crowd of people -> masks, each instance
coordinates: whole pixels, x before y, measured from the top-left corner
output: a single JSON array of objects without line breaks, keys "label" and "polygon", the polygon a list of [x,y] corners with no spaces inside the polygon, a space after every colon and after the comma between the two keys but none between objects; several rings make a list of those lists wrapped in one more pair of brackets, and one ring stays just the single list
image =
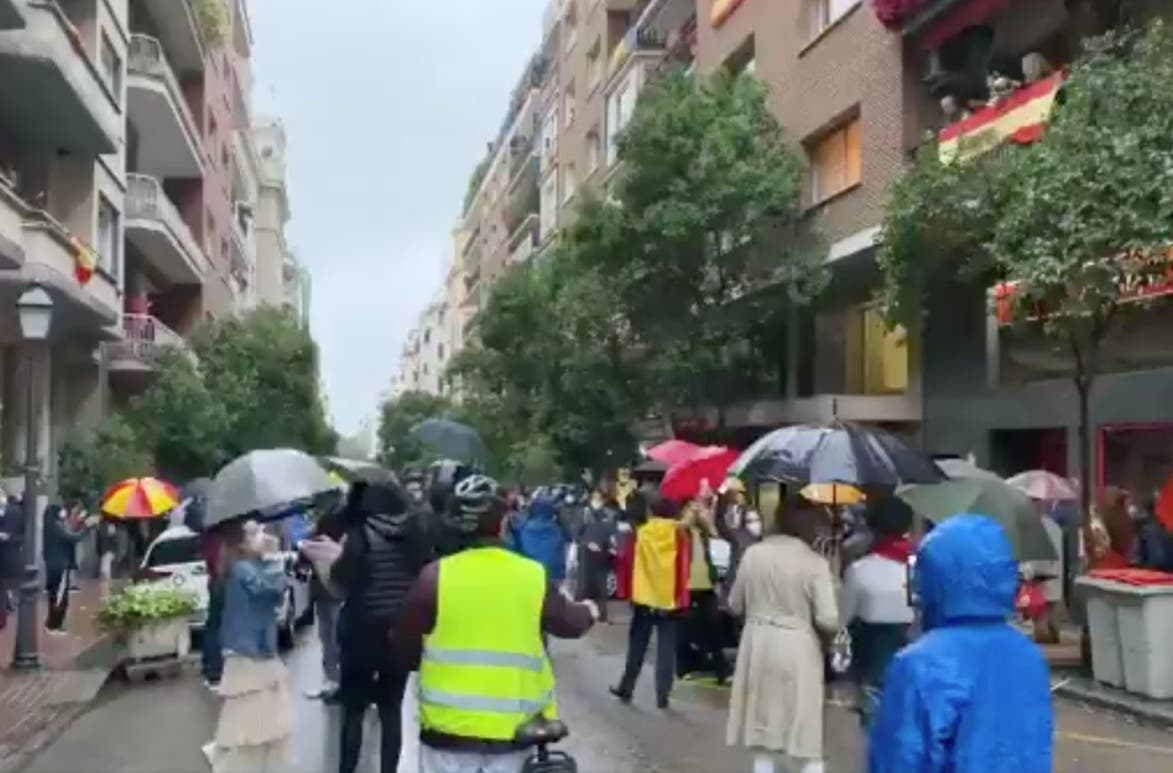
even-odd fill
[{"label": "crowd of people", "polygon": [[[514,734],[532,716],[555,720],[557,712],[547,637],[578,638],[607,616],[609,597],[620,594],[632,605],[626,661],[610,693],[630,703],[655,635],[654,695],[658,708],[667,709],[677,678],[706,671],[719,683],[731,681],[726,741],[751,751],[754,773],[824,771],[824,709],[827,676],[843,670],[858,685],[860,717],[871,738],[868,773],[1043,773],[1050,770],[1051,716],[1047,669],[1038,650],[1009,625],[1020,572],[1000,527],[980,515],[951,518],[914,546],[907,508],[881,498],[859,509],[856,534],[834,562],[821,552],[831,522],[826,508],[788,490],[770,513],[760,513],[737,481],[679,502],[646,485],[619,496],[605,487],[588,493],[563,486],[510,496],[494,481],[457,463],[439,463],[424,473],[404,472],[400,482],[353,482],[346,493],[317,503],[310,531],[297,537],[304,570],[313,573],[313,600],[322,646],[323,684],[312,696],[338,706],[342,719],[338,744],[340,773],[356,771],[362,753],[364,713],[373,705],[379,710],[382,770],[396,771],[402,745],[401,708],[410,672],[417,671],[422,771],[516,773],[529,753]],[[274,619],[285,588],[284,567],[268,561],[275,537],[254,521],[235,521],[204,533],[210,600],[203,656],[204,677],[223,700],[220,720],[205,750],[214,771],[277,771],[288,759],[293,722],[287,675],[278,654]],[[69,513],[48,520],[62,547],[87,532],[86,517]],[[718,540],[729,544],[728,563],[716,560]],[[1008,700],[1020,708],[1011,718],[997,708]],[[843,640],[850,641],[850,664],[843,659]]]}]

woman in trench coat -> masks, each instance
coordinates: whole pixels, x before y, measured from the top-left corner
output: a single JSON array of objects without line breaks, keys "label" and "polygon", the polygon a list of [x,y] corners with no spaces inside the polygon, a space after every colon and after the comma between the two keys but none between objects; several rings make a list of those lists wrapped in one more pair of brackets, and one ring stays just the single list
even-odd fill
[{"label": "woman in trench coat", "polygon": [[730,607],[746,619],[738,652],[727,729],[728,744],[746,746],[755,752],[753,773],[774,773],[778,764],[788,773],[823,773],[824,644],[832,639],[840,625],[831,566],[802,539],[825,516],[814,504],[794,495],[784,502],[776,533],[749,548],[744,555],[730,597]]}]

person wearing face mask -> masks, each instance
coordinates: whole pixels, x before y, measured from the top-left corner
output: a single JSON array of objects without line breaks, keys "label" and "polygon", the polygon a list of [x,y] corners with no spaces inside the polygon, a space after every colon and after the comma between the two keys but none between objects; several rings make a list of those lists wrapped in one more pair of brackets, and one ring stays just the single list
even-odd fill
[{"label": "person wearing face mask", "polygon": [[607,603],[609,598],[607,582],[611,569],[611,561],[615,548],[617,518],[615,512],[599,491],[593,491],[577,535],[582,579],[580,598],[592,600],[600,610],[600,622],[609,623]]},{"label": "person wearing face mask", "polygon": [[287,687],[287,673],[278,655],[276,631],[276,612],[286,588],[284,569],[280,562],[265,560],[264,556],[277,548],[277,540],[267,535],[255,520],[237,521],[221,525],[221,573],[224,578],[224,606],[219,638],[226,657],[219,692],[223,700],[214,739],[203,748],[214,773],[241,771],[269,773],[284,769],[289,761],[289,744],[292,732],[292,706]]},{"label": "person wearing face mask", "polygon": [[716,520],[716,525],[719,535],[730,544],[730,564],[727,582],[730,586],[735,579],[737,568],[743,555],[750,546],[760,541],[762,536],[762,522],[759,512],[749,505],[744,484],[738,479],[732,478],[722,486],[723,494],[718,506],[722,516]]}]

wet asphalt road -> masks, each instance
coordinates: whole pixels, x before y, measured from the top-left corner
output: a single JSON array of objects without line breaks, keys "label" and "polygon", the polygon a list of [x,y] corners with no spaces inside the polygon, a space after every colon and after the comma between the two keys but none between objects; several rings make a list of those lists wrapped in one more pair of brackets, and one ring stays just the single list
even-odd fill
[{"label": "wet asphalt road", "polygon": [[[712,687],[685,683],[678,686],[669,712],[655,710],[648,668],[631,707],[616,704],[606,692],[621,668],[625,630],[623,626],[598,627],[586,641],[552,643],[560,708],[574,735],[563,745],[578,759],[581,771],[605,773],[712,773],[750,770],[749,755],[724,745],[725,691]],[[203,773],[208,770],[198,748],[211,736],[218,704],[194,676],[184,678],[137,685],[110,684],[96,704],[25,770],[34,773]],[[1056,773],[1167,773],[1173,770],[1173,732],[1134,725],[1118,716],[1099,713],[1071,703],[1057,702]],[[318,686],[320,675],[316,638],[309,632],[289,660],[296,703],[295,771],[335,771],[338,712],[303,695]],[[827,712],[828,769],[834,773],[862,773],[864,741],[853,715],[833,698]],[[416,772],[418,752],[413,724],[414,702],[405,702],[404,737],[408,739],[400,761],[400,773]],[[377,725],[371,712],[363,771],[376,771]]]}]

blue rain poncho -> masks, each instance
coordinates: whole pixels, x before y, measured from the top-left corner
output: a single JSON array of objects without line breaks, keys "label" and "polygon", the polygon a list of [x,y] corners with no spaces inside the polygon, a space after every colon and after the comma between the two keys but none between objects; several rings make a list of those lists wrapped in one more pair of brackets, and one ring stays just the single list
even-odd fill
[{"label": "blue rain poncho", "polygon": [[982,516],[963,515],[946,520],[926,537],[918,550],[914,580],[926,633],[899,653],[886,672],[880,707],[870,738],[868,773],[1051,773],[1053,719],[1047,666],[1038,647],[1008,624],[1017,587],[1017,567],[1003,531],[993,520]]}]

